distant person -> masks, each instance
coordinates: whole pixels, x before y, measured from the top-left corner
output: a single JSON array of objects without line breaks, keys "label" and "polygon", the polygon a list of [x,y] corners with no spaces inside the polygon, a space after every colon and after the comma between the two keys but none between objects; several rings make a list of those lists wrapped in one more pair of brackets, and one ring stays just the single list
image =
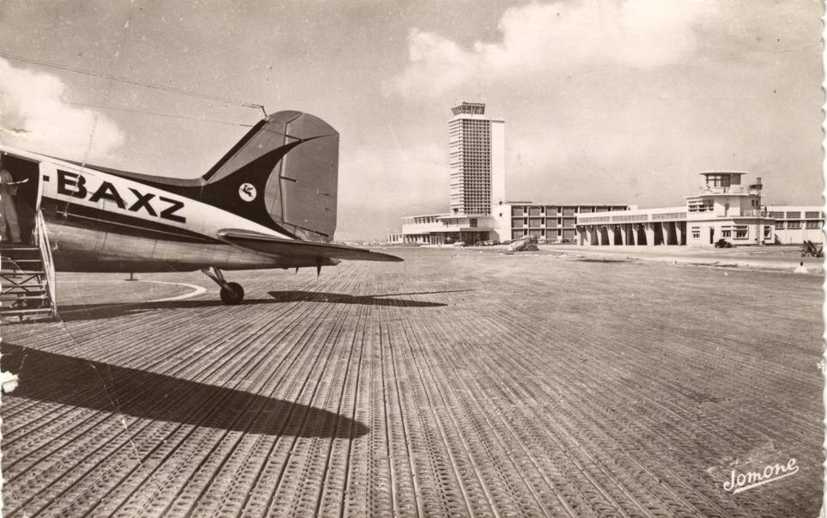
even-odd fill
[{"label": "distant person", "polygon": [[17,211],[15,203],[15,197],[17,193],[17,187],[10,172],[3,167],[3,162],[2,155],[0,155],[0,241],[21,242],[21,235]]},{"label": "distant person", "polygon": [[800,261],[800,263],[798,267],[797,266],[793,273],[807,273],[808,271],[806,266],[805,266],[803,261]]}]

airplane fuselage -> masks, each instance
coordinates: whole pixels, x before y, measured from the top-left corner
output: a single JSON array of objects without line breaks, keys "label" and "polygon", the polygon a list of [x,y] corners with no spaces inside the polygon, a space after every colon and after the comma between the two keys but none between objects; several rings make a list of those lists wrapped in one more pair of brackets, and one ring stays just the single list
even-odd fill
[{"label": "airplane fuselage", "polygon": [[121,272],[188,271],[211,266],[228,270],[306,266],[289,257],[277,257],[242,248],[221,240],[217,235],[220,230],[228,228],[251,231],[285,239],[290,237],[221,209],[158,187],[67,162],[22,151],[13,151],[17,155],[39,162],[38,206],[43,213],[57,271]]},{"label": "airplane fuselage", "polygon": [[[3,195],[14,196],[10,221],[0,220],[0,234],[15,240],[36,238],[41,258],[36,261],[10,255],[33,247],[4,245],[11,264],[9,276],[46,275],[45,281],[36,283],[39,290],[49,286],[50,311],[54,314],[54,271],[99,272],[156,272],[201,270],[220,286],[220,299],[227,304],[239,304],[244,298],[243,286],[225,279],[222,270],[313,267],[318,271],[343,260],[402,261],[401,257],[331,242],[336,226],[337,210],[339,133],[319,117],[290,109],[269,115],[254,125],[214,166],[197,179],[166,178],[74,162],[0,145],[0,155],[18,193]],[[43,264],[43,269],[26,270],[24,261]],[[25,305],[28,295],[16,294],[17,303]],[[21,210],[26,216],[14,218]]]}]

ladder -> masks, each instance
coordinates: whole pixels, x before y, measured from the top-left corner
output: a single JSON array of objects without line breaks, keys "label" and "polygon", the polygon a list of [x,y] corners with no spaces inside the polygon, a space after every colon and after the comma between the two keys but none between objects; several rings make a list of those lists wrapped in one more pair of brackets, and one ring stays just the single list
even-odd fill
[{"label": "ladder", "polygon": [[55,294],[55,273],[50,246],[42,213],[38,211],[35,218],[34,244],[22,243],[0,242],[0,318],[7,319],[16,317],[20,319],[58,318]]}]

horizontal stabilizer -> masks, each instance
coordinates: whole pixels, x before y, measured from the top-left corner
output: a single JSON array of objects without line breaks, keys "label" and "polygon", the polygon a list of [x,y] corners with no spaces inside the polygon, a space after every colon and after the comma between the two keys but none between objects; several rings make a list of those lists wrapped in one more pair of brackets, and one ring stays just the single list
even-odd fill
[{"label": "horizontal stabilizer", "polygon": [[301,258],[338,259],[351,260],[383,261],[396,262],[404,260],[396,256],[343,245],[286,239],[279,238],[246,230],[227,229],[218,232],[218,237],[236,245],[268,254],[286,257]]}]

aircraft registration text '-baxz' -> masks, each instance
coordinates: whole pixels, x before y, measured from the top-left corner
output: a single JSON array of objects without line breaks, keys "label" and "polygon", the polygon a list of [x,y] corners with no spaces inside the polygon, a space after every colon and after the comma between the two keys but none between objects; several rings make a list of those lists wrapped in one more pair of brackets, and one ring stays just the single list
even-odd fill
[{"label": "aircraft registration text '-baxz'", "polygon": [[81,199],[87,199],[91,202],[97,202],[102,199],[112,201],[121,209],[137,212],[142,209],[152,216],[182,223],[186,223],[186,218],[175,213],[184,207],[184,203],[180,201],[161,196],[157,199],[165,205],[159,212],[151,203],[156,194],[150,193],[143,193],[131,187],[128,188],[134,200],[131,204],[127,205],[122,194],[118,190],[115,185],[107,181],[103,181],[93,192],[86,188],[86,178],[81,174],[57,169],[58,180],[57,189],[59,194],[66,195]]}]

